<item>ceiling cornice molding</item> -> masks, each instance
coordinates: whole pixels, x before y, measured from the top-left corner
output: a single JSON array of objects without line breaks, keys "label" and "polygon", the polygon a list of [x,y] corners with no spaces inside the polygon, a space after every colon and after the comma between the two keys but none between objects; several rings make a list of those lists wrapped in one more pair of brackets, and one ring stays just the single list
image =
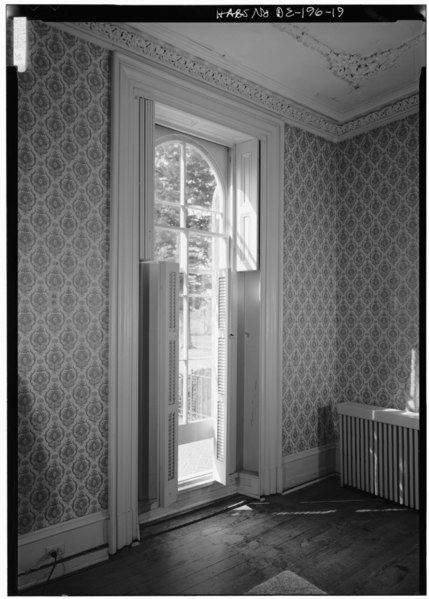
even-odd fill
[{"label": "ceiling cornice molding", "polygon": [[403,99],[382,107],[367,114],[345,123],[340,126],[341,130],[338,135],[337,141],[341,141],[361,134],[376,128],[417,113],[419,110],[419,94],[414,94]]},{"label": "ceiling cornice molding", "polygon": [[92,41],[96,40],[104,46],[114,50],[121,50],[180,73],[217,88],[284,118],[288,124],[305,129],[336,143],[414,113],[418,111],[418,94],[414,94],[376,110],[343,123],[339,123],[271,91],[201,59],[158,39],[152,37],[121,23],[99,22],[81,22],[67,24],[51,23],[61,28]]}]

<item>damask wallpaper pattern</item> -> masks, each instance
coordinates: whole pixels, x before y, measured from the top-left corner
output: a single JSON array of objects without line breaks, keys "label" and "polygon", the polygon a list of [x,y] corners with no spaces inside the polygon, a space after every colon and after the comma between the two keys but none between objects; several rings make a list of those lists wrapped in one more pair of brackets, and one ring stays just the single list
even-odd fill
[{"label": "damask wallpaper pattern", "polygon": [[336,359],[336,260],[335,246],[336,236],[336,179],[335,144],[299,129],[286,126],[284,145],[285,151],[283,233],[283,407],[283,455],[288,455],[333,442],[335,434],[332,415],[335,402],[334,392]]},{"label": "damask wallpaper pattern", "polygon": [[389,408],[406,409],[406,393],[410,385],[412,350],[417,363],[419,346],[419,210],[418,115],[413,115],[339,144],[337,150],[337,220],[338,224],[337,247],[337,344],[336,393],[337,401],[357,401]]},{"label": "damask wallpaper pattern", "polygon": [[29,63],[27,71],[18,75],[19,181],[18,185],[19,221],[18,246],[18,331],[19,372],[18,393],[19,428],[18,484],[19,502],[18,511],[19,533],[25,533],[104,509],[107,505],[107,416],[108,322],[109,198],[109,153],[110,69],[109,54],[106,50],[38,22],[29,22]]},{"label": "damask wallpaper pattern", "polygon": [[418,361],[419,315],[418,292],[419,213],[418,116],[414,115],[335,145],[306,132],[285,126],[285,182],[283,259],[284,263],[283,300],[283,456],[318,447],[336,440],[336,402],[354,401],[387,407],[405,409],[406,391],[410,385],[412,349]]}]

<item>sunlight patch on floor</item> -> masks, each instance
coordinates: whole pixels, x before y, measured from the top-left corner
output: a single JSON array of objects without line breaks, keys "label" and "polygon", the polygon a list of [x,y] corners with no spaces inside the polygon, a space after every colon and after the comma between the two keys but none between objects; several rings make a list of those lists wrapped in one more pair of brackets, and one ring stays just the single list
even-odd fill
[{"label": "sunlight patch on floor", "polygon": [[368,501],[365,499],[345,499],[343,500],[326,500],[306,501],[302,501],[299,503],[306,504],[311,504],[330,503],[344,503],[357,502],[361,502]]},{"label": "sunlight patch on floor", "polygon": [[213,466],[213,439],[207,439],[205,440],[199,441],[183,445],[179,445],[178,474],[179,481],[182,481],[190,479],[212,472]]},{"label": "sunlight patch on floor", "polygon": [[380,509],[359,509],[355,511],[359,513],[376,512],[400,512],[411,511],[410,509],[406,508],[384,508]]},{"label": "sunlight patch on floor", "polygon": [[326,510],[322,511],[290,511],[274,512],[273,516],[274,515],[276,516],[291,515],[322,515],[336,513],[337,510]]}]

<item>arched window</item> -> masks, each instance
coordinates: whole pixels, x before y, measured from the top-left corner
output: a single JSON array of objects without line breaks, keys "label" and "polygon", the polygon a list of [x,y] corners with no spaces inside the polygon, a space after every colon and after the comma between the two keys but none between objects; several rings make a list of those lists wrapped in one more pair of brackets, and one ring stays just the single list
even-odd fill
[{"label": "arched window", "polygon": [[210,240],[215,235],[225,235],[225,203],[224,184],[213,162],[203,149],[185,137],[181,137],[159,142],[155,149],[155,212],[154,216],[155,232],[155,258],[159,260],[180,262],[180,231],[188,230],[192,233],[187,238],[190,245],[190,261],[195,264],[199,261],[201,266],[213,258]]},{"label": "arched window", "polygon": [[[217,396],[217,372],[219,365],[217,312],[218,306],[219,273],[227,267],[227,228],[225,205],[226,172],[222,173],[216,166],[202,142],[181,134],[175,136],[161,136],[155,147],[154,254],[155,261],[170,261],[178,263],[180,275],[179,306],[179,403],[178,407],[179,441],[178,482],[186,485],[192,480],[213,480],[213,454]],[[217,151],[223,152],[226,166],[227,147],[217,146]]]}]

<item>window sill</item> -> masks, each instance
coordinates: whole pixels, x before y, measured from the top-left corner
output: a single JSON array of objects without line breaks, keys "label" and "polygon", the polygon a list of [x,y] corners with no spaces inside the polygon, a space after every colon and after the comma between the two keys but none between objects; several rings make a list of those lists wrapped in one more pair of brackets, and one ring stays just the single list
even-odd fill
[{"label": "window sill", "polygon": [[200,489],[212,485],[215,481],[214,482],[212,471],[198,476],[189,478],[179,481],[178,486],[178,494],[196,489]]}]

